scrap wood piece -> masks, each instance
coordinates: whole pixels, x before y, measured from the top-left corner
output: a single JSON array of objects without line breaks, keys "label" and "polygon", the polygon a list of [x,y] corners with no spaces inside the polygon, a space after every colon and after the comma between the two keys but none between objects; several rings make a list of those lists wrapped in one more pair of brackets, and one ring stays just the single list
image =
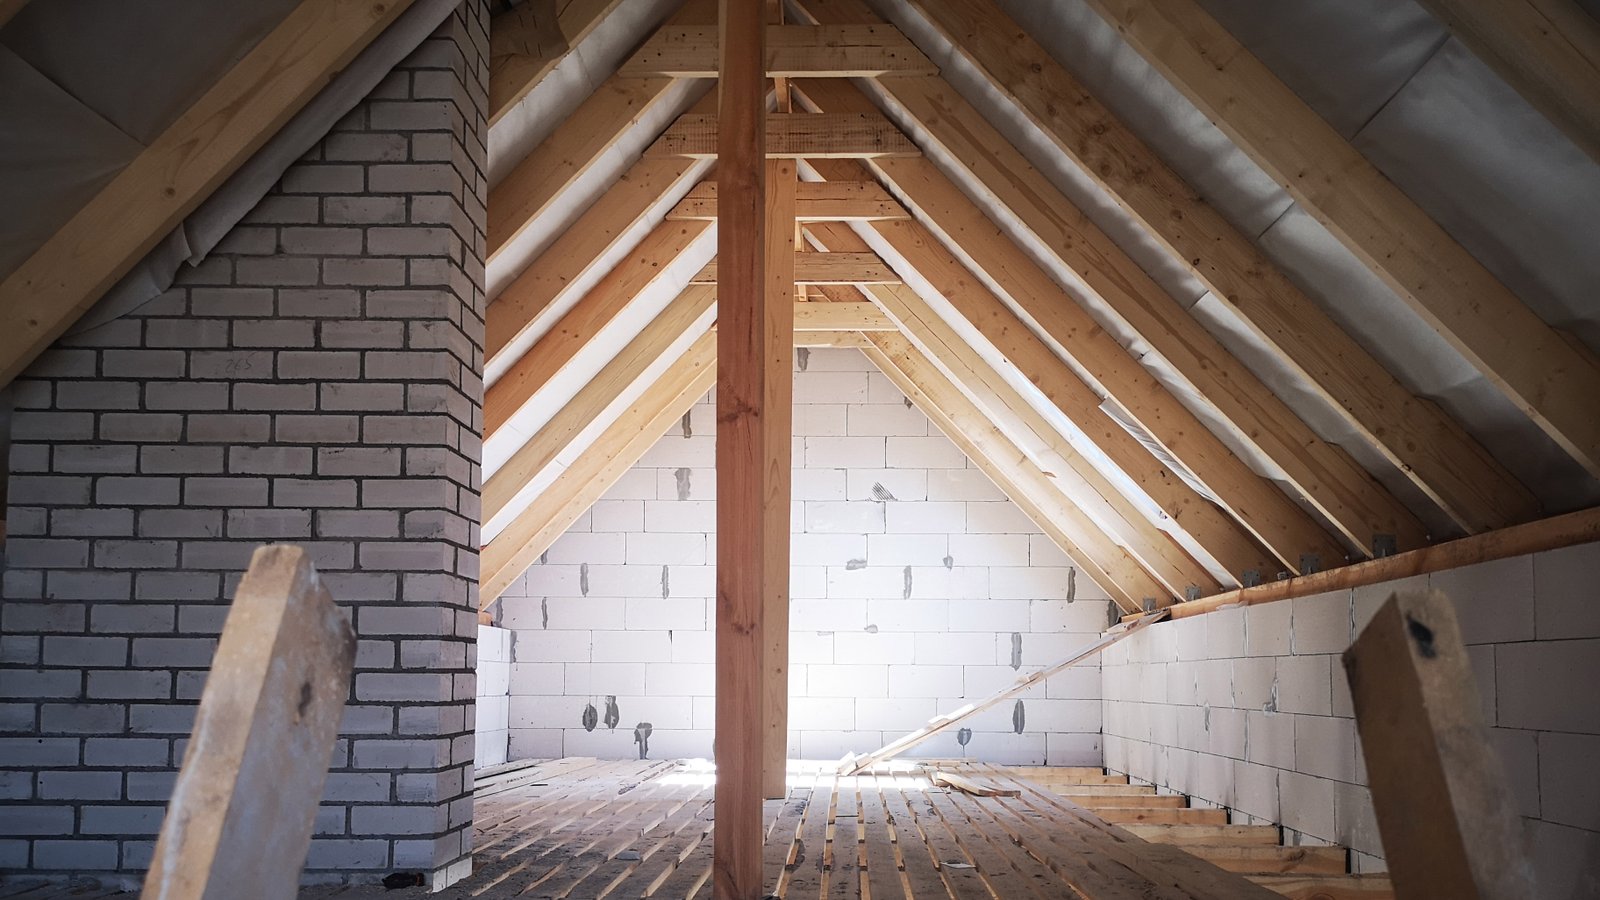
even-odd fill
[{"label": "scrap wood piece", "polygon": [[1165,609],[1107,631],[1093,642],[1061,661],[1023,677],[997,693],[947,714],[934,717],[925,726],[898,739],[877,750],[859,757],[847,757],[838,764],[838,772],[843,775],[856,775],[878,763],[888,760],[968,718],[1016,695],[1060,672],[1087,659],[1166,616]]},{"label": "scrap wood piece", "polygon": [[981,782],[956,773],[935,770],[930,773],[930,781],[936,786],[951,788],[970,795],[985,797],[1018,797],[1022,793],[1019,789],[1003,787],[992,782]]},{"label": "scrap wood piece", "polygon": [[173,791],[142,894],[143,900],[218,900],[242,896],[272,900],[292,900],[296,894],[351,677],[356,640],[348,620],[334,605],[303,547],[274,545],[259,548],[238,587],[207,679],[184,761]]},{"label": "scrap wood piece", "polygon": [[1397,896],[1413,898],[1533,898],[1531,865],[1520,819],[1502,766],[1492,750],[1470,664],[1451,602],[1442,592],[1432,591],[1392,594],[1343,656],[1380,833]]}]

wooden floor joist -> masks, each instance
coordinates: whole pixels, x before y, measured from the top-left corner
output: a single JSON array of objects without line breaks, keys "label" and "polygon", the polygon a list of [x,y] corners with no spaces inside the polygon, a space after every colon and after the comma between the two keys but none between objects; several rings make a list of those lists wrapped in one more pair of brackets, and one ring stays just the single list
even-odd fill
[{"label": "wooden floor joist", "polygon": [[[768,117],[766,156],[785,158],[871,158],[883,156],[914,156],[920,153],[913,142],[882,114],[868,113],[817,114],[813,113],[775,113]],[[681,156],[699,158],[715,158],[718,132],[717,115],[686,113],[670,126],[645,153],[650,157]]]},{"label": "wooden floor joist", "polygon": [[[768,25],[766,75],[775,78],[814,77],[865,77],[936,74],[938,69],[897,27],[869,25],[841,26]],[[716,27],[669,27],[659,30],[618,71],[631,77],[662,76],[689,78],[711,78],[717,75],[718,44]]]},{"label": "wooden floor joist", "polygon": [[[1432,402],[1417,398],[1184,180],[991,0],[917,0],[917,5],[997,89],[1013,100],[1060,152],[1106,191],[1174,260],[1178,260],[1267,345],[1304,377],[1348,423],[1468,533],[1533,519],[1539,513],[1533,496],[1466,431]],[[1132,263],[941,78],[912,78],[883,83],[882,88],[1059,256],[1081,271],[1087,267],[1071,253],[1117,260],[1120,271]],[[1149,311],[1167,316],[1182,335],[1199,326],[1170,301]],[[851,4],[829,3],[823,6],[832,17]],[[1420,546],[1415,535],[1398,541],[1402,549]]]},{"label": "wooden floor joist", "polygon": [[1600,475],[1600,416],[1594,415],[1594,398],[1600,395],[1600,359],[1546,324],[1446,231],[1193,0],[1167,0],[1155,7],[1140,0],[1089,0],[1103,18],[1313,216],[1498,389],[1591,474]]},{"label": "wooden floor joist", "polygon": [[[888,191],[875,182],[802,182],[797,185],[796,218],[800,221],[865,221],[909,218],[910,214]],[[695,186],[667,215],[667,219],[699,219],[714,220],[716,216],[716,186],[714,181],[705,181]]]}]

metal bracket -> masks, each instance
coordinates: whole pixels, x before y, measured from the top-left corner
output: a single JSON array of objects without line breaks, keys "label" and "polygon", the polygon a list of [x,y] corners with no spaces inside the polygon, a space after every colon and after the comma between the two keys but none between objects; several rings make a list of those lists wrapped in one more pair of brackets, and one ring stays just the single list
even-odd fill
[{"label": "metal bracket", "polygon": [[1301,554],[1300,561],[1300,573],[1303,575],[1315,573],[1321,570],[1320,559],[1320,555],[1313,553]]},{"label": "metal bracket", "polygon": [[1241,574],[1241,585],[1244,587],[1253,587],[1261,584],[1261,576],[1259,570],[1255,569],[1246,569]]},{"label": "metal bracket", "polygon": [[1374,533],[1372,541],[1373,558],[1382,558],[1392,556],[1398,552],[1396,536],[1392,534]]}]

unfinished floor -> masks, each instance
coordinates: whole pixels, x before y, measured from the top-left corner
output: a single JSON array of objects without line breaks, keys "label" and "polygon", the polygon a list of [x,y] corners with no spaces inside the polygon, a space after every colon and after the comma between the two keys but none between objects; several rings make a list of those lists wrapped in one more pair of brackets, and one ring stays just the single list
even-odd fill
[{"label": "unfinished floor", "polygon": [[[1392,898],[1386,878],[1345,876],[1347,851],[1337,847],[1281,847],[1276,827],[1229,825],[1223,809],[1190,809],[1182,796],[1164,795],[1093,768],[1008,769],[978,762],[886,763],[859,777],[836,777],[830,764],[791,762],[788,798],[767,803],[766,895],[784,898],[1058,898],[1209,900],[1264,898]],[[712,771],[704,761],[607,761],[583,758],[488,769],[477,784],[478,827],[473,875],[435,896],[444,899],[710,897]],[[85,900],[130,895],[100,887],[14,884],[0,888],[3,900]],[[300,899],[430,896],[421,887],[393,891],[366,885],[305,888]],[[933,785],[930,775],[950,772],[1004,796],[977,796]]]}]

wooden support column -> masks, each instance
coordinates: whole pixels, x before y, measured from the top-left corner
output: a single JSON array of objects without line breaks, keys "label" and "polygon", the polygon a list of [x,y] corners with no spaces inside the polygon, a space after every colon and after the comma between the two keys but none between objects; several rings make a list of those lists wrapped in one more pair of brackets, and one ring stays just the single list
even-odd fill
[{"label": "wooden support column", "polygon": [[787,470],[778,474],[769,445],[765,408],[771,397],[768,381],[781,374],[770,368],[781,352],[772,344],[779,333],[787,355],[793,318],[787,293],[780,322],[769,321],[765,259],[765,6],[758,0],[721,0],[719,128],[717,134],[718,223],[717,438],[716,684],[713,894],[716,900],[755,900],[762,895],[762,778],[767,642],[765,611],[775,537],[769,533],[768,504],[782,504],[787,512]]},{"label": "wooden support column", "polygon": [[1532,873],[1519,815],[1507,784],[1505,770],[1492,749],[1472,671],[1451,602],[1444,594],[1434,591],[1391,595],[1343,656],[1378,823],[1396,896],[1411,898],[1533,898]]},{"label": "wooden support column", "polygon": [[790,507],[789,498],[792,446],[793,327],[796,290],[795,276],[797,163],[790,159],[772,159],[765,163],[765,267],[766,369],[761,419],[766,442],[765,477],[770,483],[764,508],[766,536],[763,564],[766,646],[764,681],[765,723],[762,758],[764,798],[781,800],[786,794],[789,615]]}]

